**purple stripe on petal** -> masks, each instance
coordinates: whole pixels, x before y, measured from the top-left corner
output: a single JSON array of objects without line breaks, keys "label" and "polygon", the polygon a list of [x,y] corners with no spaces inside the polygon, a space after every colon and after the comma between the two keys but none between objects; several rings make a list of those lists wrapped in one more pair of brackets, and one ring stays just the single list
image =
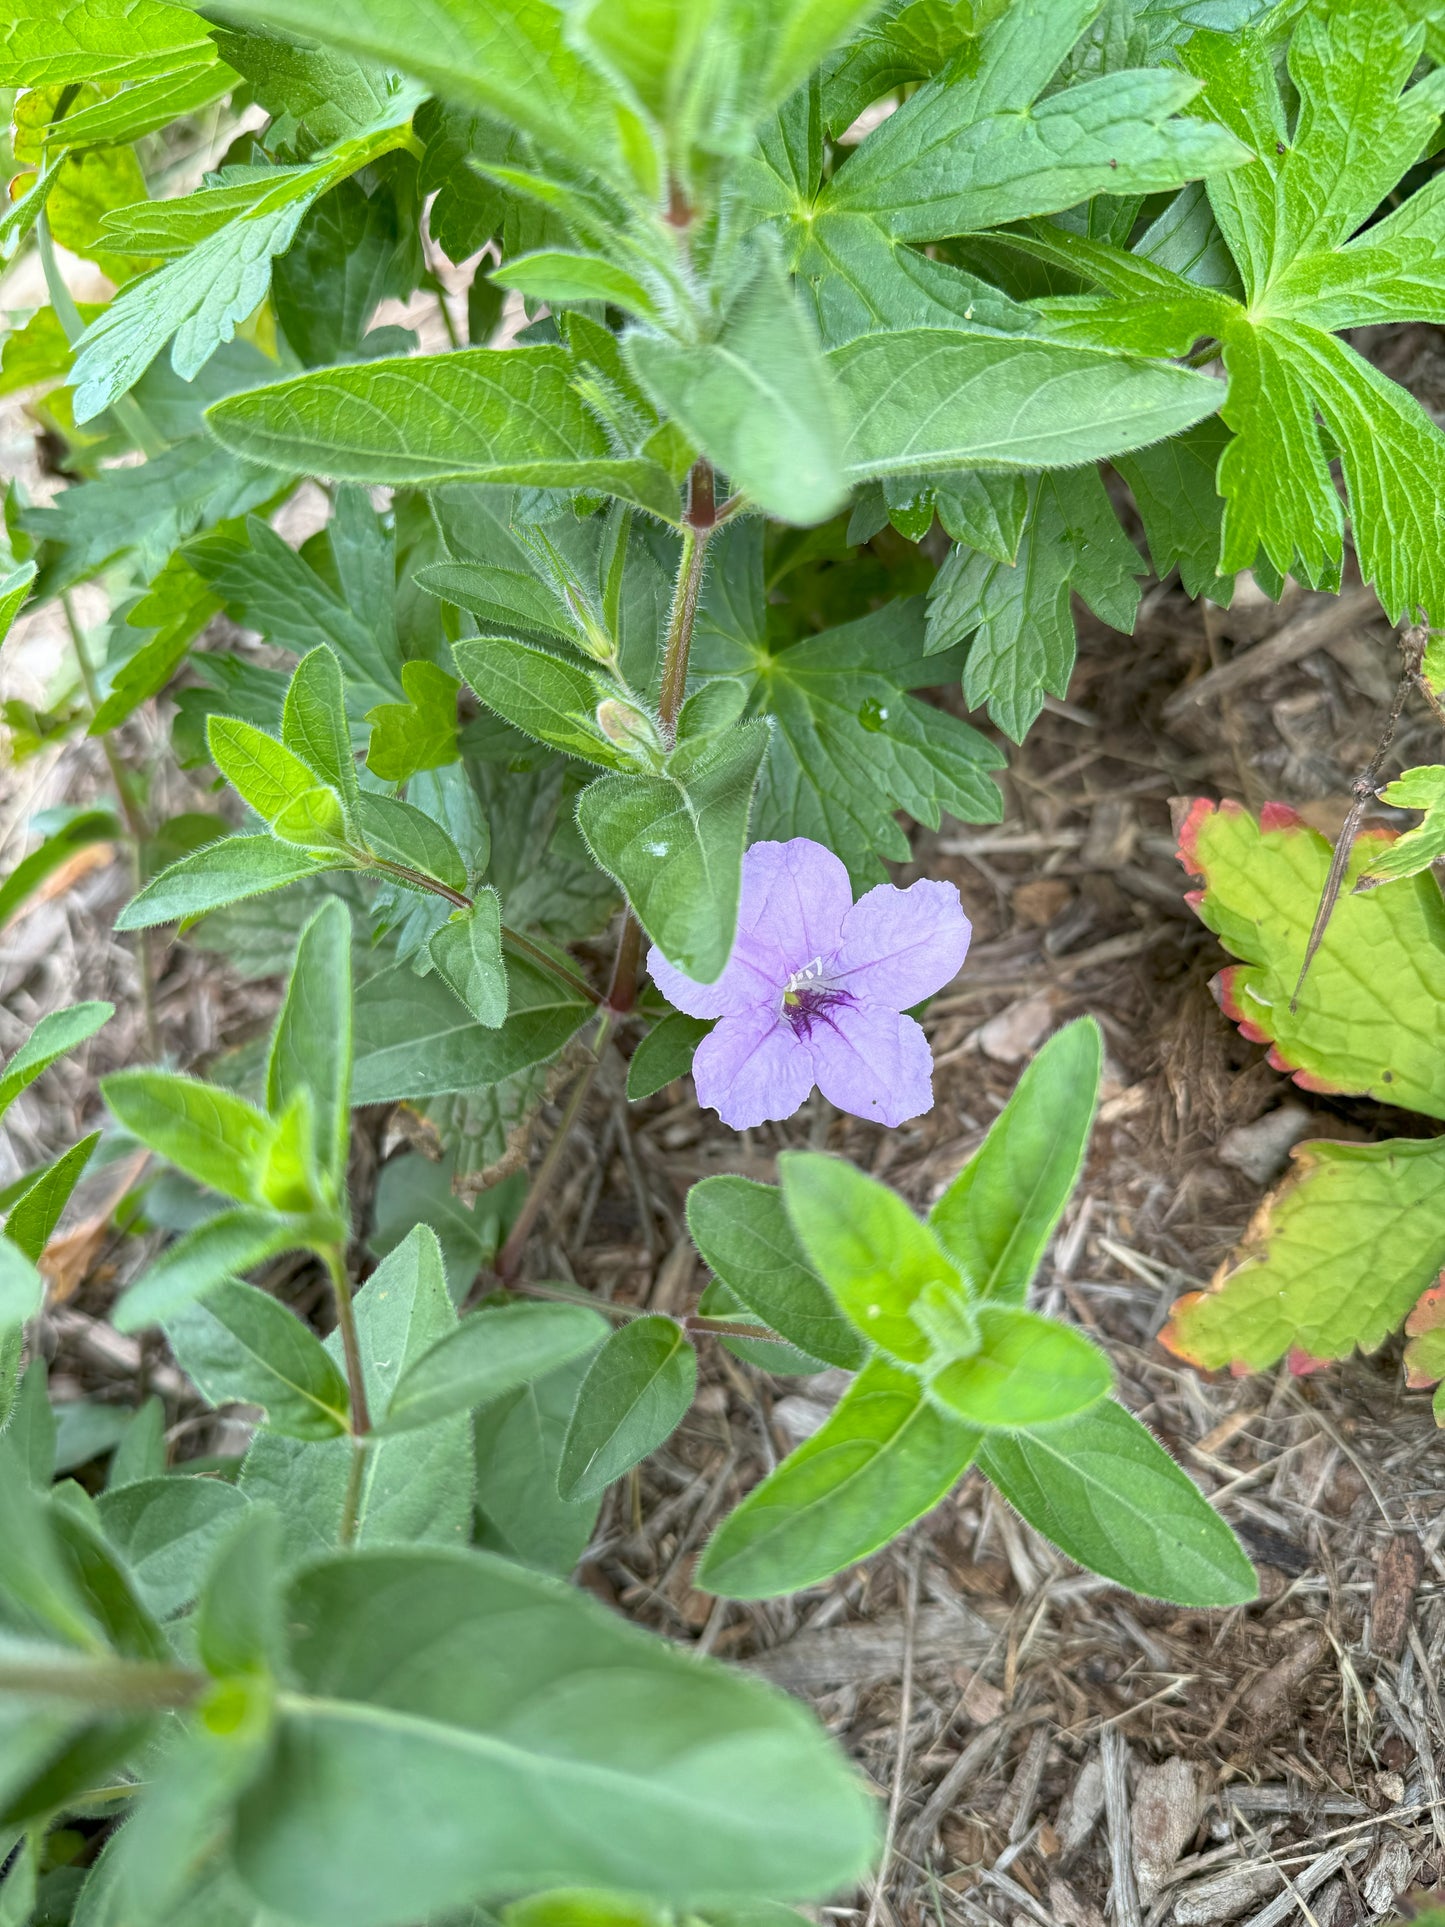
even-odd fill
[{"label": "purple stripe on petal", "polygon": [[898,1011],[906,1010],[942,988],[962,968],[972,929],[954,884],[921,878],[904,891],[885,884],[866,892],[842,920],[842,942],[830,974],[833,982],[864,1000]]},{"label": "purple stripe on petal", "polygon": [[815,1022],[807,1042],[816,1081],[826,1098],[840,1109],[878,1124],[895,1126],[932,1109],[932,1055],[923,1030],[913,1019],[874,1003],[837,1007],[826,1014],[826,1021]]},{"label": "purple stripe on petal", "polygon": [[773,1009],[759,1009],[744,1014],[725,1016],[698,1046],[692,1069],[699,1103],[716,1110],[723,1122],[736,1131],[793,1115],[813,1086],[813,1065],[807,1045],[800,1042]]}]

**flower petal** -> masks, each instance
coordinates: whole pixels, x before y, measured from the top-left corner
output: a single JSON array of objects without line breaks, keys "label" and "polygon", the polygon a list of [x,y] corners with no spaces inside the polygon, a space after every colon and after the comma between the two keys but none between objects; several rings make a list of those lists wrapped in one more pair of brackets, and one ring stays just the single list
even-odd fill
[{"label": "flower petal", "polygon": [[811,839],[797,838],[786,842],[764,841],[753,844],[744,856],[738,935],[734,954],[742,953],[781,990],[790,976],[819,957],[828,958],[837,949],[844,920],[852,909],[852,891],[846,867],[836,855]]},{"label": "flower petal", "polygon": [[837,1005],[827,1013],[827,1021],[814,1024],[809,1038],[814,1078],[825,1096],[842,1111],[892,1127],[928,1111],[933,1105],[931,1051],[923,1030],[913,1019],[878,1004]]},{"label": "flower petal", "polygon": [[842,943],[832,971],[832,980],[858,998],[902,1012],[935,993],[955,976],[964,962],[972,932],[954,884],[921,878],[904,891],[884,883],[867,892],[849,911],[842,924]]},{"label": "flower petal", "polygon": [[776,989],[741,955],[735,943],[734,951],[720,977],[711,984],[700,983],[687,976],[670,963],[654,945],[648,952],[647,969],[658,988],[673,1006],[688,1015],[699,1018],[718,1018],[777,1002],[781,985]]},{"label": "flower petal", "polygon": [[737,1131],[792,1115],[812,1090],[814,1078],[810,1050],[770,1008],[724,1017],[698,1046],[692,1069],[699,1103],[716,1110],[724,1123]]}]

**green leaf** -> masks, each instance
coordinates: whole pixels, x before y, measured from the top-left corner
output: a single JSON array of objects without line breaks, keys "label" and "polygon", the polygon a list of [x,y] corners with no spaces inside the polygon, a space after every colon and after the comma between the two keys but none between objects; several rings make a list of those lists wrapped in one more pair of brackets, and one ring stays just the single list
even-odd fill
[{"label": "green leaf", "polygon": [[92,1036],[114,1015],[114,1006],[103,1001],[88,1001],[51,1013],[42,1019],[0,1070],[0,1116],[14,1099],[51,1065]]},{"label": "green leaf", "polygon": [[1080,1174],[1093,1120],[1102,1061],[1102,1038],[1096,1021],[1086,1017],[1066,1026],[1039,1051],[977,1151],[930,1211],[928,1223],[980,1299],[1021,1306]]},{"label": "green leaf", "polygon": [[120,931],[148,928],[175,921],[184,921],[317,875],[336,866],[336,862],[262,834],[225,837],[209,843],[165,869],[130,900],[116,919],[115,928]]},{"label": "green leaf", "polygon": [[1135,69],[1112,73],[1036,98],[1095,11],[1085,0],[1020,0],[871,134],[828,186],[824,207],[869,215],[899,240],[925,241],[1066,208],[1099,194],[1150,193],[1233,168],[1250,159],[1249,151],[1228,132],[1199,119],[1172,119],[1198,93],[1200,84],[1187,75]]},{"label": "green leaf", "polygon": [[1291,1179],[1267,1201],[1238,1251],[1218,1270],[1208,1289],[1177,1300],[1161,1339],[1192,1363],[1264,1368],[1291,1350],[1315,1359],[1346,1357],[1357,1347],[1373,1352],[1398,1326],[1445,1265],[1445,1150],[1440,1139],[1396,1139],[1374,1144],[1314,1142],[1296,1148]]},{"label": "green leaf", "polygon": [[508,983],[502,950],[500,901],[493,889],[482,889],[469,910],[457,911],[431,938],[427,949],[435,968],[473,1017],[486,1028],[497,1029],[505,1022],[508,1012]]},{"label": "green leaf", "polygon": [[1271,1043],[1271,1061],[1307,1088],[1365,1094],[1433,1116],[1445,1116],[1445,902],[1432,876],[1423,874],[1356,894],[1352,887],[1389,835],[1367,831],[1358,837],[1330,921],[1292,1009],[1307,944],[1332,860],[1331,845],[1284,806],[1269,805],[1258,820],[1234,803],[1214,804],[1202,799],[1191,805],[1178,833],[1181,862],[1205,883],[1190,899],[1202,919],[1240,961],[1214,980],[1217,1000],[1251,1040]]},{"label": "green leaf", "polygon": [[109,99],[99,100],[52,123],[48,145],[53,149],[91,144],[106,145],[129,143],[168,126],[174,120],[200,112],[237,86],[239,77],[214,55],[214,49],[204,43],[194,51],[194,64],[175,64],[175,69],[137,82]]},{"label": "green leaf", "polygon": [[367,848],[378,858],[437,880],[456,892],[464,890],[468,881],[467,867],[454,842],[443,827],[416,806],[398,799],[365,792],[358,797],[355,809],[356,823]]},{"label": "green leaf", "polygon": [[8,1235],[0,1238],[0,1332],[8,1333],[22,1326],[39,1312],[44,1302],[45,1284],[32,1259]]},{"label": "green leaf", "polygon": [[980,1468],[1025,1519],[1080,1564],[1142,1594],[1193,1607],[1223,1607],[1255,1599],[1258,1589],[1255,1573],[1233,1533],[1144,1426],[1112,1400],[1106,1400],[1072,1420],[1008,1438],[989,1437],[980,1450]]},{"label": "green leaf", "polygon": [[334,1223],[310,1226],[303,1220],[282,1218],[268,1210],[240,1207],[216,1213],[170,1245],[127,1290],[114,1310],[113,1322],[122,1332],[135,1332],[173,1317],[182,1308],[230,1278],[307,1241],[308,1230],[318,1243],[337,1231]]},{"label": "green leaf", "polygon": [[425,659],[405,662],[400,671],[406,702],[378,705],[368,712],[366,720],[373,725],[367,760],[371,772],[385,782],[403,783],[420,771],[444,766],[458,760],[457,709],[458,679]]},{"label": "green leaf", "polygon": [[739,1301],[795,1347],[831,1364],[855,1371],[867,1359],[868,1345],[840,1313],[833,1295],[809,1262],[790,1223],[780,1189],[730,1174],[702,1179],[689,1190],[686,1209],[688,1229],[705,1263]]},{"label": "green leaf", "polygon": [[925,656],[921,599],[907,597],[838,628],[753,657],[750,708],[773,719],[773,734],[751,822],[754,837],[808,836],[838,853],[861,881],[878,882],[886,875],[878,858],[906,861],[907,839],[895,818],[899,809],[934,827],[945,813],[969,822],[998,820],[1003,804],[991,772],[1002,766],[998,751],[981,734],[943,709],[907,695],[906,689],[943,679],[945,666]]},{"label": "green leaf", "polygon": [[803,1443],[722,1522],[707,1547],[695,1577],[697,1585],[733,1598],[768,1598],[817,1584],[872,1553],[928,1511],[949,1491],[976,1454],[981,1434],[940,1411],[928,1399],[918,1377],[880,1357],[868,1362],[820,1430]]},{"label": "green leaf", "polygon": [[427,486],[453,480],[611,491],[675,522],[678,511],[677,491],[665,471],[645,459],[613,458],[606,434],[573,389],[574,367],[565,349],[545,345],[506,350],[465,350],[437,357],[410,357],[322,370],[226,399],[207,410],[207,423],[223,445],[256,461],[362,483]]},{"label": "green leaf", "polygon": [[928,1380],[928,1395],[952,1415],[982,1429],[1019,1429],[1066,1419],[1094,1404],[1112,1388],[1113,1374],[1106,1356],[1084,1335],[1056,1321],[1016,1308],[987,1305],[978,1312],[979,1348],[971,1356],[951,1362]]},{"label": "green leaf", "polygon": [[441,97],[474,105],[505,122],[519,126],[543,145],[624,187],[658,191],[657,161],[643,123],[614,86],[567,44],[559,14],[534,0],[505,0],[480,14],[462,0],[439,0],[423,36],[405,0],[377,0],[362,13],[339,15],[320,0],[247,0],[246,22],[335,47],[417,76]]},{"label": "green leaf", "polygon": [[632,331],[624,339],[627,362],[652,401],[765,513],[807,526],[827,519],[846,499],[840,405],[810,324],[781,270],[766,257],[729,309],[717,339],[690,346],[660,335]]},{"label": "green leaf", "polygon": [[134,81],[165,74],[212,52],[204,21],[156,0],[44,0],[12,0],[7,9],[7,39],[0,65],[0,86],[39,87],[105,79]]},{"label": "green leaf", "polygon": [[590,1355],[583,1353],[555,1370],[478,1410],[473,1422],[478,1498],[473,1538],[475,1544],[518,1563],[565,1578],[571,1574],[591,1540],[601,1506],[600,1496],[567,1500],[557,1490],[561,1456],[580,1387],[589,1367]]},{"label": "green leaf", "polygon": [[150,1394],[132,1416],[112,1456],[106,1479],[106,1490],[111,1491],[144,1480],[159,1479],[167,1472],[166,1413],[164,1404],[158,1395]]},{"label": "green leaf", "polygon": [[[469,1173],[465,1143],[456,1147],[456,1139],[465,1137],[465,1124],[455,1124],[444,1133],[453,1148],[438,1162],[416,1151],[389,1158],[382,1167],[376,1187],[370,1248],[381,1257],[397,1246],[419,1222],[428,1225],[437,1236],[443,1257],[449,1294],[456,1303],[465,1299],[480,1270],[494,1257],[502,1237],[505,1214],[513,1207],[515,1186],[493,1187],[474,1199],[453,1190],[454,1175],[465,1178]],[[497,1162],[499,1153],[486,1161]]]},{"label": "green leaf", "polygon": [[198,1596],[195,1623],[198,1656],[216,1678],[270,1672],[278,1659],[281,1640],[277,1578],[281,1545],[280,1520],[274,1509],[261,1503],[248,1504],[210,1561]]},{"label": "green leaf", "polygon": [[[486,705],[521,731],[570,755],[616,770],[632,768],[630,758],[604,735],[595,718],[602,691],[593,675],[576,663],[518,641],[497,637],[485,637],[456,644],[453,653],[459,669]],[[429,581],[448,573],[442,569],[432,569]]]},{"label": "green leaf", "polygon": [[231,717],[213,715],[208,723],[207,740],[215,766],[238,793],[266,822],[273,822],[290,805],[317,789],[320,774],[281,742],[247,722]]},{"label": "green leaf", "polygon": [[541,249],[509,259],[488,275],[499,287],[514,289],[533,301],[545,302],[555,308],[582,302],[601,301],[648,320],[658,320],[657,308],[648,290],[637,277],[604,257],[560,249]]},{"label": "green leaf", "polygon": [[1227,606],[1233,595],[1234,577],[1220,572],[1222,501],[1214,487],[1220,461],[1229,440],[1229,429],[1219,417],[1209,417],[1184,432],[1153,445],[1115,458],[1115,466],[1129,485],[1142,520],[1154,573],[1163,579],[1177,566],[1185,593]]},{"label": "green leaf", "polygon": [[972,636],[964,670],[964,697],[970,708],[987,704],[994,721],[1016,741],[1022,741],[1048,695],[1065,696],[1076,656],[1070,594],[1076,589],[1097,615],[1118,629],[1132,630],[1140,593],[1136,578],[1145,572],[1143,560],[1121,530],[1097,470],[1085,468],[1065,473],[1032,476],[1028,482],[1029,515],[1014,565],[1001,564],[985,554],[957,547],[949,554],[930,591],[928,646],[935,651],[950,648]]},{"label": "green leaf", "polygon": [[802,1709],[754,1683],[635,1631],[575,1590],[478,1552],[361,1551],[314,1566],[294,1583],[283,1607],[290,1640],[288,1695],[271,1764],[239,1805],[232,1857],[245,1882],[263,1901],[299,1911],[322,1927],[382,1927],[471,1901],[563,1882],[615,1885],[683,1903],[725,1891],[741,1898],[832,1891],[862,1871],[874,1840],[870,1803],[846,1762]]},{"label": "green leaf", "polygon": [[628,1064],[626,1092],[629,1101],[638,1102],[654,1095],[674,1080],[689,1074],[697,1046],[712,1027],[710,1022],[689,1017],[673,1010],[652,1026],[637,1046]]},{"label": "green leaf", "polygon": [[18,565],[0,577],[0,644],[4,641],[15,618],[26,600],[35,577],[36,569],[33,561]]},{"label": "green leaf", "polygon": [[554,976],[518,958],[507,957],[508,1018],[497,1031],[479,1024],[435,973],[420,979],[405,965],[376,973],[359,987],[356,1000],[356,1061],[352,1103],[363,1104],[428,1097],[495,1084],[528,1066],[554,1057],[592,1014],[593,1006],[561,985]]},{"label": "green leaf", "polygon": [[1384,847],[1374,846],[1356,881],[1356,891],[1372,888],[1377,884],[1426,872],[1445,851],[1445,764],[1412,768],[1378,792],[1381,800],[1394,807],[1424,811],[1423,821]]},{"label": "green leaf", "polygon": [[301,932],[284,999],[273,1030],[267,1067],[267,1109],[279,1117],[301,1092],[307,1094],[314,1131],[313,1146],[318,1167],[329,1174],[339,1190],[344,1186],[348,1147],[352,1055],[351,920],[345,905],[334,898],[320,909]]},{"label": "green leaf", "polygon": [[79,810],[28,855],[0,883],[0,926],[4,925],[41,886],[44,882],[83,848],[111,840],[121,834],[121,825],[112,811],[104,809]]},{"label": "green leaf", "polygon": [[244,1497],[224,1480],[174,1475],[132,1483],[101,1495],[98,1504],[105,1535],[123,1558],[146,1608],[158,1618],[171,1618],[194,1599],[205,1564],[247,1503]]},{"label": "green leaf", "polygon": [[559,1491],[564,1500],[596,1496],[661,1445],[674,1431],[692,1404],[697,1375],[696,1354],[680,1325],[672,1318],[654,1314],[634,1319],[611,1334],[594,1357],[582,1385],[564,1445],[558,1475]]},{"label": "green leaf", "polygon": [[581,793],[577,809],[578,823],[595,858],[624,888],[640,923],[668,960],[698,981],[712,982],[720,975],[732,946],[741,881],[741,866],[753,789],[768,742],[767,726],[757,721],[693,743],[684,742],[672,752],[661,775],[604,776]]},{"label": "green leaf", "polygon": [[1217,379],[1186,369],[1046,341],[1011,339],[932,327],[859,336],[826,356],[842,391],[851,427],[844,453],[845,472],[852,478],[979,466],[1016,469],[1069,467],[1127,451],[1187,428],[1220,407],[1225,391]]},{"label": "green leaf", "polygon": [[124,1129],[200,1183],[238,1200],[247,1201],[255,1196],[255,1176],[275,1128],[265,1113],[238,1095],[198,1079],[167,1072],[135,1069],[115,1072],[101,1082],[101,1090],[110,1109]]},{"label": "green leaf", "polygon": [[608,1328],[600,1314],[583,1305],[534,1303],[485,1307],[470,1315],[407,1366],[376,1429],[383,1434],[411,1430],[492,1402],[593,1348],[606,1336]]},{"label": "green leaf", "polygon": [[894,1191],[840,1159],[818,1153],[788,1152],[778,1158],[783,1200],[794,1232],[811,1263],[845,1315],[863,1336],[899,1362],[920,1365],[929,1361],[933,1344],[916,1315],[920,1301],[940,1296],[965,1300],[968,1288],[934,1236]]},{"label": "green leaf", "polygon": [[323,645],[310,650],[298,664],[287,690],[282,714],[282,742],[289,751],[315,775],[337,791],[347,806],[355,804],[359,791],[346,715],[344,680],[336,653]]},{"label": "green leaf", "polygon": [[349,1399],[345,1379],[317,1339],[294,1312],[264,1292],[231,1277],[208,1293],[204,1303],[191,1303],[166,1321],[166,1336],[183,1370],[212,1405],[239,1403],[262,1407],[270,1429],[303,1440],[335,1437],[349,1429]]},{"label": "green leaf", "polygon": [[4,1236],[34,1263],[38,1261],[56,1226],[67,1202],[101,1136],[97,1131],[83,1139],[30,1179],[11,1200],[4,1228]]}]

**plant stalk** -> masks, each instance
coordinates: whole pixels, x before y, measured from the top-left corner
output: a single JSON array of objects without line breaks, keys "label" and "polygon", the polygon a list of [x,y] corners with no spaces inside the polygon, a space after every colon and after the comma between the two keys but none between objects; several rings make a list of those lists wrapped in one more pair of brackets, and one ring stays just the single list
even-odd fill
[{"label": "plant stalk", "polygon": [[207,1676],[183,1667],[150,1662],[103,1661],[84,1665],[0,1663],[0,1694],[63,1699],[120,1711],[169,1710],[191,1704],[212,1685]]},{"label": "plant stalk", "polygon": [[685,696],[691,644],[703,580],[706,544],[717,521],[713,469],[706,459],[696,461],[690,475],[688,508],[683,531],[683,544],[667,633],[658,715],[663,737],[669,748],[675,743],[677,720]]},{"label": "plant stalk", "polygon": [[595,1079],[613,1022],[613,1011],[603,1006],[592,1044],[592,1055],[575,1081],[558,1127],[535,1174],[520,1212],[496,1261],[495,1270],[503,1285],[510,1285],[519,1272],[525,1248],[558,1169],[568,1140]]},{"label": "plant stalk", "polygon": [[606,1010],[622,1016],[631,1011],[636,1001],[638,978],[642,957],[643,932],[633,912],[627,909],[606,1000]]},{"label": "plant stalk", "polygon": [[341,1337],[351,1405],[351,1430],[354,1437],[364,1438],[372,1428],[354,1311],[350,1279],[342,1250],[336,1244],[325,1247],[324,1258],[333,1288],[337,1317],[337,1324]]}]

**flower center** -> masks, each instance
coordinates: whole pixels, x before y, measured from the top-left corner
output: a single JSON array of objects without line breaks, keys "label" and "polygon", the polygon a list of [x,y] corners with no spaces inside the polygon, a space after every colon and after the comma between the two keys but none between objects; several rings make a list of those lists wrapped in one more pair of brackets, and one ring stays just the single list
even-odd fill
[{"label": "flower center", "polygon": [[781,1013],[797,1037],[804,1038],[810,1035],[815,1022],[833,1023],[831,1012],[839,1008],[852,1006],[856,1001],[852,993],[829,986],[824,961],[820,955],[791,975],[782,992]]}]

